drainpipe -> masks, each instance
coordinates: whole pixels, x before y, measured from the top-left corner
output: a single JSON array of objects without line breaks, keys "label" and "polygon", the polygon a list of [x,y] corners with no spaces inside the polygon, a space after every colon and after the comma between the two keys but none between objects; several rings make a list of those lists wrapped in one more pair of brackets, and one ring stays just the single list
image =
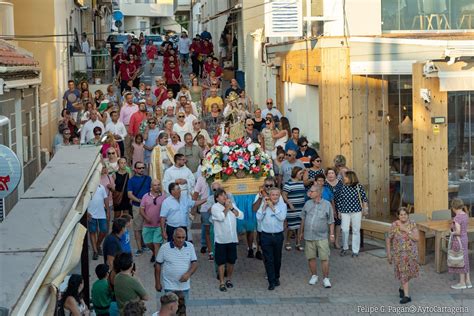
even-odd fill
[{"label": "drainpipe", "polygon": [[39,91],[39,87],[37,84],[34,89],[35,93],[35,101],[34,99],[35,105],[35,111],[36,135],[37,149],[36,147],[37,161],[37,165],[38,169],[37,174],[39,174],[41,170],[41,148],[40,139],[41,141],[40,128],[41,124],[40,123],[40,110]]}]

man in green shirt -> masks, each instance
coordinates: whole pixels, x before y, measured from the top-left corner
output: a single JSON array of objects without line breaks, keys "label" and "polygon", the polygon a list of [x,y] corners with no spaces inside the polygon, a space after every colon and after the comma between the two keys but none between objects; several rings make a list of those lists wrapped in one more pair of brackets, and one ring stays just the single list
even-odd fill
[{"label": "man in green shirt", "polygon": [[121,253],[117,259],[120,272],[115,276],[114,285],[115,296],[116,298],[119,310],[123,310],[124,307],[129,301],[138,299],[145,300],[145,301],[149,299],[148,295],[145,289],[141,283],[138,279],[134,278],[135,269],[135,265],[133,262],[133,256],[129,253]]},{"label": "man in green shirt", "polygon": [[110,305],[112,299],[112,295],[107,278],[109,273],[109,269],[108,265],[104,264],[98,264],[95,270],[98,280],[94,282],[91,292],[92,296],[92,301],[94,309],[97,315],[109,315],[109,311]]}]

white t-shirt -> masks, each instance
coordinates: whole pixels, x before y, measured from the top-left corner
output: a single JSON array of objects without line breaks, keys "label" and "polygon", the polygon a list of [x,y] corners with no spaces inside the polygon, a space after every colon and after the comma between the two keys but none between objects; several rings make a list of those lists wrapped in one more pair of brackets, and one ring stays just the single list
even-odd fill
[{"label": "white t-shirt", "polygon": [[189,54],[189,49],[191,42],[191,41],[187,36],[186,38],[180,37],[179,41],[178,42],[178,49],[180,54]]},{"label": "white t-shirt", "polygon": [[108,196],[105,188],[103,185],[99,185],[96,191],[89,202],[87,209],[89,214],[90,214],[93,219],[106,219],[105,206],[104,201]]}]

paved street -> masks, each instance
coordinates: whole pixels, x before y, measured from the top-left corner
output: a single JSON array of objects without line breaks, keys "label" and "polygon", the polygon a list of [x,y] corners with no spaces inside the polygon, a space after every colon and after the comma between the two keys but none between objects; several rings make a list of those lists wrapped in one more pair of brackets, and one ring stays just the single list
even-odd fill
[{"label": "paved street", "polygon": [[[393,310],[389,313],[389,308],[400,308],[398,293],[398,284],[393,275],[393,267],[389,266],[385,258],[379,258],[367,252],[361,252],[359,258],[340,257],[337,250],[332,250],[330,276],[333,287],[329,289],[322,288],[321,279],[316,286],[308,286],[309,273],[304,253],[295,251],[288,252],[284,251],[281,278],[281,286],[274,291],[268,291],[262,261],[246,258],[246,249],[242,242],[239,248],[239,259],[236,265],[234,281],[234,288],[225,293],[218,291],[218,283],[214,274],[214,263],[207,260],[207,256],[198,253],[199,268],[192,278],[190,301],[187,305],[188,315],[227,315],[231,316],[266,315],[315,315],[321,313],[328,315],[352,315],[363,312],[362,308],[385,308],[388,314],[396,314]],[[455,291],[448,287],[455,282],[449,273],[437,274],[434,270],[434,253],[427,257],[428,264],[420,269],[420,277],[412,283],[411,288],[413,303],[406,305],[412,308],[450,306],[459,308],[464,307],[468,308],[471,316],[474,310],[474,290]],[[137,258],[137,276],[143,283],[153,299],[147,303],[148,312],[157,310],[157,299],[161,293],[155,294],[153,265],[149,262],[150,256],[145,254]],[[193,236],[197,241],[196,252],[200,249],[198,231],[194,229]],[[444,315],[450,314],[446,313],[425,313],[423,314]],[[366,247],[372,249],[377,247],[368,245]],[[384,313],[372,313],[372,315],[381,315]],[[95,267],[94,261],[91,268]]]}]

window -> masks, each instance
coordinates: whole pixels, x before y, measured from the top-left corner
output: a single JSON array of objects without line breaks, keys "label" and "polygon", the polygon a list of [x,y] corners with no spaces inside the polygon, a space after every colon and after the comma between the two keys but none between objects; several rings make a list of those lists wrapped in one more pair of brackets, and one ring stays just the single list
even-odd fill
[{"label": "window", "polygon": [[140,31],[142,32],[146,32],[147,30],[147,21],[140,21]]},{"label": "window", "polygon": [[474,28],[474,2],[471,0],[382,0],[382,30],[386,32],[404,30],[420,31],[421,30],[431,30],[435,31],[444,30],[462,30]]}]

